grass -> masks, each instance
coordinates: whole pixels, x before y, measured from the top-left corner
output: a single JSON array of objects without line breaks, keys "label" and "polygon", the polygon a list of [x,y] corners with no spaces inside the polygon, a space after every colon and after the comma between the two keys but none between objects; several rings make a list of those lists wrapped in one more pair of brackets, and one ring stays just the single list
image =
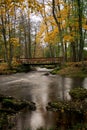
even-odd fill
[{"label": "grass", "polygon": [[58,70],[59,69],[54,69],[52,72],[52,74],[57,74],[70,77],[84,77],[82,78],[87,77],[87,60],[86,63],[85,61],[83,65],[82,62],[72,62],[66,63]]}]

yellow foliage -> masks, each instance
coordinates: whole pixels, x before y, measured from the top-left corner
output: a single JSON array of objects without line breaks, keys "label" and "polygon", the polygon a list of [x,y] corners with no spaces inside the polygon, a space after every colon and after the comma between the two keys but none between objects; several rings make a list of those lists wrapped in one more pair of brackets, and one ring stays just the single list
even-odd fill
[{"label": "yellow foliage", "polygon": [[61,26],[63,27],[61,28],[66,28],[66,23],[67,22],[63,21]]},{"label": "yellow foliage", "polygon": [[38,33],[37,34],[36,38],[36,42],[39,43],[41,42],[43,38],[46,33],[46,25],[43,23],[41,23],[40,29]]},{"label": "yellow foliage", "polygon": [[50,32],[47,33],[47,35],[45,35],[44,41],[48,43],[55,44],[56,40],[56,36],[58,35],[58,29],[56,28]]},{"label": "yellow foliage", "polygon": [[56,0],[55,2],[57,5],[60,4],[64,4],[63,0]]},{"label": "yellow foliage", "polygon": [[87,24],[83,25],[83,29],[87,30],[87,25],[85,25]]},{"label": "yellow foliage", "polygon": [[75,37],[76,33],[76,31],[75,33],[74,31],[70,33],[71,36]]},{"label": "yellow foliage", "polygon": [[60,13],[63,19],[66,18],[68,17],[66,16],[68,16],[70,12],[70,8],[68,7],[64,8],[60,11]]},{"label": "yellow foliage", "polygon": [[79,23],[77,21],[76,23],[75,21],[74,26],[78,28],[79,27]]},{"label": "yellow foliage", "polygon": [[12,0],[5,0],[6,5],[7,4],[10,4]]},{"label": "yellow foliage", "polygon": [[8,67],[7,63],[1,63],[0,66],[0,72],[1,72],[7,69]]},{"label": "yellow foliage", "polygon": [[20,46],[19,41],[19,39],[17,38],[12,38],[11,37],[10,42],[14,47]]},{"label": "yellow foliage", "polygon": [[72,42],[74,41],[74,37],[70,35],[65,35],[63,39],[65,40],[63,41]]},{"label": "yellow foliage", "polygon": [[51,24],[50,25],[56,26],[55,20],[54,20],[53,16],[49,16],[47,17],[46,18],[47,22]]}]

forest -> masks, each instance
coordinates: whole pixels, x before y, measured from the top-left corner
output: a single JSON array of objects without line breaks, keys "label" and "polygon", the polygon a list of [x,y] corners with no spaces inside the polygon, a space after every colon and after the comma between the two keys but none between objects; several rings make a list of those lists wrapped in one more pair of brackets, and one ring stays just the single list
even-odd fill
[{"label": "forest", "polygon": [[[87,0],[0,0],[0,129],[3,130],[41,130],[87,130]],[[26,61],[31,60],[34,64],[30,64],[27,62],[21,64],[17,61],[21,61],[22,58]],[[38,60],[42,63],[54,63],[52,64],[37,64]],[[55,59],[55,62],[52,62],[52,59]],[[36,63],[38,66],[33,67]],[[36,59],[42,59],[41,61]],[[57,60],[61,58],[63,60]]]},{"label": "forest", "polygon": [[6,62],[7,62],[8,66],[11,67],[12,61],[18,58],[26,58],[45,57],[63,57],[64,62],[65,61],[81,61],[85,59],[87,59],[87,29],[87,1],[85,0],[0,0],[0,59],[2,59]]}]

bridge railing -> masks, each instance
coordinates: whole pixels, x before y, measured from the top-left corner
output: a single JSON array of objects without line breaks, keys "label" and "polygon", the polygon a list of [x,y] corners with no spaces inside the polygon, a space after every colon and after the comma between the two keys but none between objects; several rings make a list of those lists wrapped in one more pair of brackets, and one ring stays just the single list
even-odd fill
[{"label": "bridge railing", "polygon": [[22,58],[18,59],[18,62],[22,63],[35,64],[42,64],[40,63],[44,64],[42,63],[46,64],[44,63],[50,63],[48,64],[53,63],[58,63],[63,61],[63,57],[56,57],[52,58]]}]

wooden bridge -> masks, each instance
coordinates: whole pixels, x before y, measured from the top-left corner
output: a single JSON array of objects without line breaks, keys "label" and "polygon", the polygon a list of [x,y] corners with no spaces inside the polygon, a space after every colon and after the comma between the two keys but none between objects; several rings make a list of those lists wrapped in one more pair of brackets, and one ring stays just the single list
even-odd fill
[{"label": "wooden bridge", "polygon": [[48,65],[61,64],[63,60],[63,57],[55,57],[53,58],[21,58],[17,60],[19,63],[31,65]]}]

